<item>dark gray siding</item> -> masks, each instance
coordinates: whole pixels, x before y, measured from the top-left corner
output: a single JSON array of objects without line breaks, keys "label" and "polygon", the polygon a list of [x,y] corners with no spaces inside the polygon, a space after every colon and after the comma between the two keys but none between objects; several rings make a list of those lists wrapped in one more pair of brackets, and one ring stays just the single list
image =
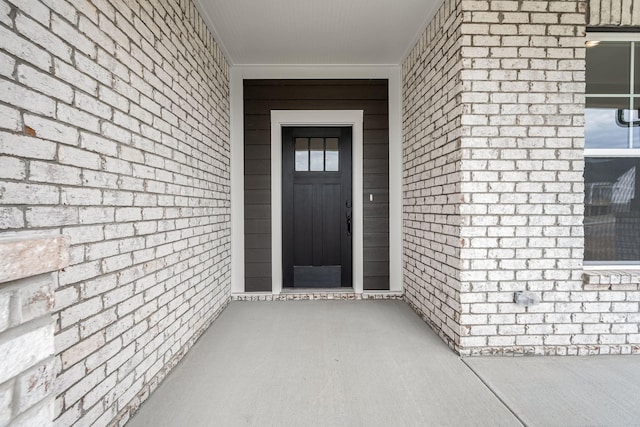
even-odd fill
[{"label": "dark gray siding", "polygon": [[[245,277],[247,291],[271,291],[271,258],[270,151],[270,110],[302,110],[306,109],[327,110],[364,110],[364,271],[364,289],[369,290],[389,289],[389,233],[388,154],[389,150],[388,111],[388,80],[244,80],[245,185]],[[369,194],[374,194],[374,202],[369,202]]]}]

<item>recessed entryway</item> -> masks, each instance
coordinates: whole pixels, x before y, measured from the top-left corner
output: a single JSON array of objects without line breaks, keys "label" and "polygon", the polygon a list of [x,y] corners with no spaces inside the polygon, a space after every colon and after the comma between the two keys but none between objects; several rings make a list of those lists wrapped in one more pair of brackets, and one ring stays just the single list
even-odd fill
[{"label": "recessed entryway", "polygon": [[[335,77],[309,79],[298,77],[275,80],[266,76],[255,78],[250,76],[253,71],[244,70],[232,79],[235,96],[233,105],[238,106],[234,129],[240,132],[232,147],[240,148],[232,153],[234,163],[232,185],[233,198],[232,209],[233,235],[238,236],[233,245],[233,292],[236,296],[244,292],[264,292],[276,295],[282,291],[281,251],[282,233],[281,178],[281,128],[289,126],[341,126],[356,127],[352,113],[360,113],[359,125],[353,135],[354,160],[353,189],[363,194],[361,207],[358,211],[358,197],[354,192],[353,235],[353,289],[357,293],[359,276],[362,291],[402,291],[401,263],[401,161],[399,75],[396,71],[376,77],[339,79]],[[359,231],[363,251],[358,258]],[[274,114],[282,118],[283,122],[274,123]],[[357,137],[361,137],[359,157]],[[363,273],[358,274],[358,262]],[[360,175],[354,172],[360,166]]]}]

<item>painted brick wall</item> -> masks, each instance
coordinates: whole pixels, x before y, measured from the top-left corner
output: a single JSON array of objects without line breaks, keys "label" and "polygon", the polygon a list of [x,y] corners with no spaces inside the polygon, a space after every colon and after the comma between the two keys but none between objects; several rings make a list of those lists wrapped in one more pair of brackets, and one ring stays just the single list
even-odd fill
[{"label": "painted brick wall", "polygon": [[[57,275],[52,273],[68,265],[68,239],[58,235],[46,236],[23,232],[0,237],[0,328],[0,426],[52,426],[54,415],[54,397],[52,393],[55,370],[54,320],[51,315],[54,304],[54,292],[57,285]],[[24,253],[42,253],[43,262],[37,263],[25,261]]]},{"label": "painted brick wall", "polygon": [[71,265],[60,274],[56,300],[55,416],[57,425],[106,425],[114,419],[122,423],[177,362],[228,301],[230,296],[229,157],[229,108],[228,65],[190,0],[80,0],[76,1],[0,0],[0,230],[52,229],[71,237]]},{"label": "painted brick wall", "polygon": [[[640,281],[638,274],[619,272],[582,272],[583,241],[584,93],[586,2],[565,0],[536,2],[463,0],[456,6],[446,1],[442,11],[454,7],[458,12],[446,16],[462,16],[459,28],[454,25],[443,31],[442,20],[435,20],[404,64],[405,212],[405,273],[406,300],[461,354],[599,354],[640,353],[639,315]],[[433,197],[436,181],[458,183],[448,205]],[[531,291],[541,303],[527,308],[512,302],[516,291]],[[463,110],[458,120],[447,103],[452,95],[457,96]],[[450,82],[461,81],[444,92],[441,77],[445,69],[451,71]],[[436,167],[447,163],[450,158],[460,171],[452,175]],[[433,152],[443,134],[452,136],[444,151]],[[445,39],[459,44],[452,55],[443,45]],[[432,156],[446,152],[450,155],[433,164]],[[452,226],[449,233],[443,233],[446,214]],[[443,308],[451,312],[444,323]],[[460,36],[446,34],[453,28]]]},{"label": "painted brick wall", "polygon": [[431,23],[403,64],[403,256],[403,271],[406,300],[440,335],[452,348],[459,342],[460,290],[460,144],[462,111],[460,74],[461,32],[461,1],[445,0]]},{"label": "painted brick wall", "polygon": [[[462,70],[464,114],[462,120],[463,219],[462,280],[463,284],[460,350],[462,354],[503,352],[554,353],[557,347],[591,343],[580,339],[584,327],[574,320],[576,312],[592,311],[582,303],[583,209],[583,143],[585,2],[562,0],[539,2],[498,1],[464,1]],[[514,291],[532,291],[540,298],[541,304],[527,308],[513,304]]]},{"label": "painted brick wall", "polygon": [[640,26],[640,3],[636,0],[589,0],[589,25],[594,26]]}]

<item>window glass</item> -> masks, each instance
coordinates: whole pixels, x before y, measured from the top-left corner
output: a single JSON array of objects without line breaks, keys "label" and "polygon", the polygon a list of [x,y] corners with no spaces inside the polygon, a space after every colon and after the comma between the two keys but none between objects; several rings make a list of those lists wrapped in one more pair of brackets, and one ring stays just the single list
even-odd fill
[{"label": "window glass", "polygon": [[592,94],[629,94],[630,90],[630,62],[631,42],[592,42],[587,42],[586,59],[588,65],[586,71],[586,83],[587,93]]},{"label": "window glass", "polygon": [[326,138],[325,165],[325,170],[334,172],[339,171],[339,163],[338,138]]},{"label": "window glass", "polygon": [[629,112],[629,97],[623,98],[587,98],[586,102],[585,121],[585,148],[629,148],[629,126],[633,119],[633,115]]},{"label": "window glass", "polygon": [[[587,45],[586,68],[587,92],[585,118],[585,145],[586,149],[584,177],[585,187],[585,216],[584,221],[585,243],[584,262],[619,263],[640,263],[640,155],[629,149],[640,149],[640,42],[599,42],[589,41]],[[602,152],[606,156],[609,149],[619,150],[615,155],[620,157],[602,157]],[[599,151],[590,152],[591,148]]]},{"label": "window glass", "polygon": [[586,261],[640,261],[640,189],[638,171],[640,167],[640,158],[586,158],[585,163],[585,218],[584,222],[585,238],[585,253],[584,257]]},{"label": "window glass", "polygon": [[633,100],[634,104],[632,114],[633,119],[632,124],[632,147],[640,150],[640,97]]},{"label": "window glass", "polygon": [[635,42],[634,45],[635,54],[634,57],[634,94],[640,94],[640,42]]},{"label": "window glass", "polygon": [[295,138],[295,171],[309,171],[309,161],[308,138]]},{"label": "window glass", "polygon": [[324,171],[324,138],[310,138],[310,171]]}]

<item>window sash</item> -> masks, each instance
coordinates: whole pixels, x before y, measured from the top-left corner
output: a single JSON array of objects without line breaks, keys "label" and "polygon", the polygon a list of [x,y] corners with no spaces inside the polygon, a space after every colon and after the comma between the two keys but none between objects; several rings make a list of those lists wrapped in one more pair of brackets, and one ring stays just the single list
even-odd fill
[{"label": "window sash", "polygon": [[[634,93],[635,79],[635,50],[633,44],[630,51],[631,74],[630,89],[630,93],[626,94],[611,94],[597,93],[595,94],[585,93],[585,98],[624,98],[629,99],[630,106],[630,110],[634,108],[633,100],[640,100],[640,93]],[[626,270],[640,270],[640,261],[591,261],[583,260],[583,265],[585,270],[613,270],[623,268]],[[584,148],[584,157],[629,157],[640,158],[640,148],[633,148],[628,148],[615,149],[597,148]],[[586,36],[587,42],[597,41],[608,42],[615,41],[640,43],[640,32],[632,33],[616,33],[588,32]],[[632,135],[633,127],[630,127],[629,143],[631,144],[633,140]]]},{"label": "window sash", "polygon": [[[600,33],[587,33],[587,43],[595,41],[608,42],[617,41],[630,43],[629,56],[630,75],[629,88],[629,92],[625,94],[618,94],[596,93],[592,94],[587,92],[585,94],[585,98],[615,98],[628,99],[628,107],[630,111],[634,110],[636,97],[640,102],[640,94],[635,94],[635,64],[636,40],[632,40],[625,38],[625,34],[618,34],[610,33],[606,34]],[[629,126],[627,139],[628,149],[633,150],[633,140],[634,126]],[[638,38],[638,42],[640,42],[640,34],[637,34]],[[615,148],[610,151],[616,150]]]}]

